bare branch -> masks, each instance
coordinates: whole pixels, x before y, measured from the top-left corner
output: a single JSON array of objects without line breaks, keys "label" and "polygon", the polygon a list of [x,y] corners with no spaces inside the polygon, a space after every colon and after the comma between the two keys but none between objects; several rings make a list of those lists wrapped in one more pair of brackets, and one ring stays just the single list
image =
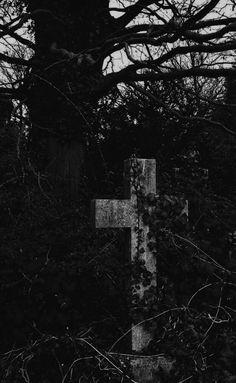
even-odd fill
[{"label": "bare branch", "polygon": [[151,0],[138,0],[137,3],[126,8],[126,10],[125,14],[120,17],[116,20],[116,25],[118,29],[123,28],[128,24],[141,12],[143,8],[148,6],[154,2]]},{"label": "bare branch", "polygon": [[193,52],[199,52],[199,53],[203,52],[212,53],[228,51],[235,49],[236,49],[236,41],[232,41],[234,42],[225,43],[221,43],[213,45],[204,45],[182,46],[174,48],[168,52],[168,53],[153,61],[154,64],[159,65],[167,61],[173,57],[177,55],[184,55]]},{"label": "bare branch", "polygon": [[123,69],[118,72],[109,74],[106,76],[104,76],[99,85],[99,89],[105,91],[111,87],[123,82],[131,84],[134,81],[144,81],[148,80],[153,81],[167,80],[171,80],[185,78],[193,76],[198,76],[210,78],[226,77],[227,76],[236,77],[236,69],[232,68],[219,69],[199,68],[194,68],[183,70],[172,70],[164,72],[147,71],[140,73],[136,73],[137,69],[136,64],[132,64]]},{"label": "bare branch", "polygon": [[2,53],[0,53],[0,61],[4,61],[8,63],[22,66],[29,67],[33,67],[37,66],[30,60],[27,60],[22,58],[12,57]]},{"label": "bare branch", "polygon": [[18,89],[4,87],[0,87],[0,94],[4,96],[4,98],[9,99],[19,99],[21,98],[20,93],[18,90]]},{"label": "bare branch", "polygon": [[215,32],[210,33],[206,34],[201,34],[189,31],[184,32],[184,36],[188,39],[201,43],[202,42],[206,42],[213,39],[221,38],[227,33],[236,31],[236,23],[230,23],[229,25]]},{"label": "bare branch", "polygon": [[31,41],[21,36],[15,32],[13,32],[9,31],[7,34],[12,37],[19,42],[24,45],[25,45],[31,49],[35,50],[35,44]]},{"label": "bare branch", "polygon": [[232,135],[236,136],[236,132],[229,129],[226,126],[219,122],[208,119],[209,118],[199,117],[185,116],[175,109],[171,108],[168,107],[165,103],[161,101],[151,93],[142,87],[137,85],[133,83],[131,86],[135,89],[139,91],[139,92],[152,99],[159,105],[163,107],[169,114],[173,115],[179,119],[182,120],[192,122],[201,122],[220,128],[224,130]]},{"label": "bare branch", "polygon": [[227,18],[215,19],[210,19],[204,20],[195,24],[196,25],[192,25],[188,28],[191,30],[201,29],[204,28],[216,26],[220,26],[224,25],[226,26],[230,24],[236,22],[236,17],[231,17]]},{"label": "bare branch", "polygon": [[184,23],[183,28],[185,29],[189,27],[191,25],[202,19],[210,13],[216,6],[220,1],[221,0],[212,0],[198,12],[193,16],[191,17]]}]

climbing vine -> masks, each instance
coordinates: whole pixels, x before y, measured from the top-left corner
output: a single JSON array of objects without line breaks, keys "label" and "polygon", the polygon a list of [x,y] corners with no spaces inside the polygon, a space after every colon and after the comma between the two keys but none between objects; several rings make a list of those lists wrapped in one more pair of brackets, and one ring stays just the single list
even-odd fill
[{"label": "climbing vine", "polygon": [[[235,258],[236,252],[233,243],[233,234],[227,232],[227,228],[220,219],[216,224],[216,217],[220,214],[225,216],[227,207],[222,205],[217,198],[212,198],[210,187],[205,183],[205,176],[206,172],[202,172],[204,184],[194,195],[193,182],[189,182],[191,186],[189,193],[190,199],[188,203],[181,187],[174,188],[173,184],[161,184],[156,194],[152,193],[144,196],[139,176],[141,172],[136,163],[137,168],[134,174],[140,185],[135,185],[138,201],[138,207],[144,224],[149,226],[149,248],[157,260],[157,291],[151,284],[150,274],[145,267],[145,263],[140,255],[143,251],[142,244],[142,234],[139,227],[137,230],[139,237],[137,256],[134,263],[134,270],[136,281],[146,286],[145,295],[139,304],[145,307],[146,326],[155,323],[155,335],[147,350],[150,355],[161,353],[173,359],[173,367],[169,376],[165,375],[165,371],[160,371],[163,382],[236,382],[236,370],[234,359],[236,348],[235,315],[236,317],[236,279]],[[199,180],[200,171],[195,171],[192,178]],[[199,217],[196,213],[196,205],[198,210]],[[188,209],[188,204],[190,208],[190,215]]]}]

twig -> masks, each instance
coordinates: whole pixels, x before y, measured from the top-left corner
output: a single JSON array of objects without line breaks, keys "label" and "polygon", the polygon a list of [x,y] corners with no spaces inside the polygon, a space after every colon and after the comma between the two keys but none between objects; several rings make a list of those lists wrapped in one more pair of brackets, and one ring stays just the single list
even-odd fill
[{"label": "twig", "polygon": [[182,380],[177,383],[183,383],[187,381],[193,377],[193,375],[192,375],[188,377],[183,380]]},{"label": "twig", "polygon": [[[78,340],[85,343],[93,349],[99,355],[103,358],[117,370],[123,377],[124,373],[115,363],[114,363],[105,355],[102,353],[94,346],[90,343],[84,339],[83,338],[79,338]],[[138,382],[132,379],[127,375],[124,375],[133,383],[138,383]]]},{"label": "twig", "polygon": [[120,341],[121,340],[135,328],[140,325],[148,322],[158,318],[161,317],[161,316],[174,311],[184,311],[187,309],[184,307],[176,307],[178,308],[174,308],[166,310],[161,313],[154,316],[146,319],[134,325],[128,330],[119,338],[113,344],[110,348],[109,351],[110,352]]},{"label": "twig", "polygon": [[68,369],[63,378],[61,383],[65,383],[67,377],[74,365],[79,361],[83,360],[94,359],[94,357],[92,356],[88,357],[83,357],[75,359],[71,364]]},{"label": "twig", "polygon": [[208,336],[208,334],[213,326],[214,326],[215,323],[217,323],[217,318],[221,307],[222,297],[223,289],[224,285],[222,285],[221,290],[221,292],[217,308],[215,316],[212,320],[212,322],[208,329],[206,331],[204,335],[204,339],[203,340],[198,346],[199,349],[205,342]]},{"label": "twig", "polygon": [[225,272],[229,274],[234,273],[229,270],[225,268],[215,260],[208,254],[191,241],[186,238],[183,237],[175,233],[176,234],[172,234],[176,237],[189,244],[193,247],[199,251],[212,261],[215,266],[221,269]]},{"label": "twig", "polygon": [[[205,285],[200,288],[192,295],[187,304],[187,307],[189,307],[192,301],[199,292],[213,285],[214,284],[216,283],[210,283],[206,285]],[[218,283],[220,282],[215,282]]]},{"label": "twig", "polygon": [[132,87],[137,90],[141,93],[150,98],[154,100],[155,100],[155,102],[166,110],[171,114],[182,120],[186,121],[195,122],[203,122],[218,127],[235,136],[236,132],[235,132],[228,128],[220,122],[211,120],[203,117],[197,117],[185,116],[178,112],[177,110],[169,108],[166,104],[158,99],[150,92],[135,84],[131,84]]}]

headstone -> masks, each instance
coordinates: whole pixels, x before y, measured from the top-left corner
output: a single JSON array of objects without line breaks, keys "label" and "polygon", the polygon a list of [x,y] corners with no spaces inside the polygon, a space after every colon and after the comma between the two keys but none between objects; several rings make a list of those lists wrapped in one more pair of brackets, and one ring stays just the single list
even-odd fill
[{"label": "headstone", "polygon": [[155,290],[157,286],[157,282],[156,259],[149,247],[150,239],[148,235],[149,231],[149,227],[143,222],[142,215],[140,211],[140,195],[156,194],[156,161],[153,159],[130,159],[125,162],[125,199],[116,200],[106,199],[97,199],[92,202],[94,222],[96,228],[125,228],[129,229],[129,245],[128,249],[131,261],[131,266],[135,264],[136,260],[143,262],[150,277],[147,287],[142,274],[138,282],[131,276],[131,283],[133,300],[138,306],[138,317],[135,312],[137,307],[133,307],[133,322],[131,332],[131,346],[133,354],[138,353],[139,355],[129,358],[129,362],[132,367],[133,376],[139,383],[158,382],[157,377],[158,370],[164,366],[169,371],[171,367],[171,363],[162,357],[139,356],[143,352],[149,344],[153,337],[154,326],[146,327],[145,322],[145,294],[150,287]]}]

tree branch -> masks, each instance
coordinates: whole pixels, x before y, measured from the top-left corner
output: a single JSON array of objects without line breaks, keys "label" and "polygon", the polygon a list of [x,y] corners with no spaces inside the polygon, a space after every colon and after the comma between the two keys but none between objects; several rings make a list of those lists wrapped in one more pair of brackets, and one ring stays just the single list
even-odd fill
[{"label": "tree branch", "polygon": [[206,42],[213,39],[221,38],[227,33],[236,31],[236,23],[230,23],[229,25],[215,32],[210,33],[206,34],[202,34],[194,32],[187,30],[189,31],[184,32],[184,36],[188,39],[190,39],[199,43],[204,42]]},{"label": "tree branch", "polygon": [[196,25],[192,25],[187,29],[193,30],[200,29],[208,27],[218,26],[225,25],[225,26],[230,24],[236,22],[236,17],[228,17],[230,18],[214,19],[210,19],[204,20],[195,24]]},{"label": "tree branch", "polygon": [[178,111],[172,108],[169,108],[165,103],[161,101],[151,93],[142,87],[135,84],[131,84],[132,87],[137,90],[141,93],[148,97],[152,99],[159,105],[165,109],[169,113],[181,120],[192,122],[201,122],[212,125],[213,126],[218,127],[224,130],[232,135],[236,136],[236,132],[233,131],[229,129],[224,125],[220,122],[208,119],[209,118],[199,117],[185,116]]},{"label": "tree branch", "polygon": [[210,78],[216,78],[229,76],[236,77],[236,69],[232,68],[218,69],[198,68],[194,68],[183,70],[172,70],[164,72],[156,72],[151,70],[144,72],[140,73],[136,73],[137,69],[136,64],[132,64],[117,72],[108,74],[101,79],[98,85],[98,92],[107,92],[112,87],[117,85],[121,83],[126,83],[130,84],[134,81],[144,81],[148,80],[153,81],[158,81],[165,80],[167,81],[177,79],[185,78],[194,76],[198,76]]},{"label": "tree branch", "polygon": [[22,99],[22,95],[19,89],[10,88],[6,87],[0,87],[0,96],[2,96],[7,99],[18,99],[18,100]]},{"label": "tree branch", "polygon": [[138,0],[137,3],[126,8],[126,10],[125,14],[116,19],[116,25],[117,29],[119,29],[123,28],[133,20],[142,10],[144,8],[149,5],[153,3],[153,1],[151,0]]},{"label": "tree branch", "polygon": [[236,41],[232,41],[234,42],[227,43],[223,43],[211,45],[204,45],[202,44],[190,46],[182,46],[174,48],[167,53],[155,60],[153,60],[152,65],[153,67],[153,64],[159,65],[167,61],[175,56],[180,55],[196,52],[214,53],[233,50],[236,49]]},{"label": "tree branch", "polygon": [[184,30],[185,29],[188,29],[190,25],[192,25],[198,21],[202,19],[210,13],[216,6],[220,1],[221,0],[212,0],[198,12],[187,20],[183,25]]},{"label": "tree branch", "polygon": [[30,60],[26,60],[22,58],[12,57],[2,53],[0,53],[0,61],[2,61],[6,62],[10,64],[18,65],[28,67],[35,67],[36,65]]},{"label": "tree branch", "polygon": [[7,34],[12,37],[16,40],[20,42],[21,44],[25,45],[31,49],[35,50],[35,44],[31,41],[21,36],[15,32],[13,32],[9,31]]}]

